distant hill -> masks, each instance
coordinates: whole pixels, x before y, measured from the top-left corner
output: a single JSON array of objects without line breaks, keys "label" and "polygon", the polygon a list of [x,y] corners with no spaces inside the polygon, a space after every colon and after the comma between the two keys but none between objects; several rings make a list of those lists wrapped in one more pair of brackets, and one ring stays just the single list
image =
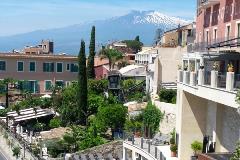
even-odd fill
[{"label": "distant hill", "polygon": [[190,22],[179,18],[168,16],[156,11],[133,11],[126,15],[105,20],[102,20],[69,26],[68,27],[60,28],[45,30],[39,30],[32,32],[10,36],[4,37],[0,37],[0,52],[5,51],[7,52],[13,49],[21,49],[27,45],[29,46],[37,44],[43,39],[49,39],[55,41],[55,53],[62,53],[77,54],[79,50],[80,42],[81,39],[84,39],[88,45],[89,42],[91,26],[94,25],[96,26],[96,42],[98,47],[109,42],[110,41],[128,39],[134,39],[136,35],[139,35],[141,40],[145,44],[149,45],[153,44],[154,40],[155,33],[158,28],[164,31],[175,28],[179,25],[184,25]]}]

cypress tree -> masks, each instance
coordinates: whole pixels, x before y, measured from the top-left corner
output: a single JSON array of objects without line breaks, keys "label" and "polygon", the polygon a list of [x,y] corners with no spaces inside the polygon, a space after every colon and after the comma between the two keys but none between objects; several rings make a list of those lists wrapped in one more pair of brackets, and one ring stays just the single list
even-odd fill
[{"label": "cypress tree", "polygon": [[140,37],[138,36],[136,36],[135,41],[141,42],[140,41]]},{"label": "cypress tree", "polygon": [[80,50],[78,57],[79,64],[78,81],[79,88],[78,89],[78,111],[77,109],[78,115],[78,120],[82,125],[86,125],[87,123],[87,117],[88,105],[87,101],[88,97],[87,84],[86,67],[86,63],[85,48],[85,43],[82,39],[81,43],[81,47]]},{"label": "cypress tree", "polygon": [[91,34],[91,38],[89,47],[89,51],[88,64],[87,71],[87,75],[89,79],[94,79],[95,77],[94,63],[95,51],[95,26],[93,26],[92,29]]}]

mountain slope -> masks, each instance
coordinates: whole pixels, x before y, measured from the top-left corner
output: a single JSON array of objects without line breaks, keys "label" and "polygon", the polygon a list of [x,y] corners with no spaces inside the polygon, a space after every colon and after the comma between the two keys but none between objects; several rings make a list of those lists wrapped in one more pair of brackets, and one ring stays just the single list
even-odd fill
[{"label": "mountain slope", "polygon": [[89,42],[91,26],[94,25],[96,26],[96,40],[98,47],[108,42],[109,41],[127,39],[133,39],[137,35],[139,35],[141,39],[145,44],[149,45],[153,43],[155,33],[156,29],[160,28],[163,32],[170,29],[175,28],[180,24],[181,26],[190,22],[177,18],[168,16],[155,11],[133,11],[128,14],[124,16],[111,18],[106,20],[96,21],[83,24],[73,25],[68,27],[46,30],[40,30],[23,34],[16,35],[7,37],[0,37],[0,51],[10,51],[13,49],[20,49],[27,45],[32,45],[36,44],[43,39],[49,39],[55,41],[55,52],[63,52],[73,54],[77,54],[79,49],[81,39],[85,40],[88,45]]}]

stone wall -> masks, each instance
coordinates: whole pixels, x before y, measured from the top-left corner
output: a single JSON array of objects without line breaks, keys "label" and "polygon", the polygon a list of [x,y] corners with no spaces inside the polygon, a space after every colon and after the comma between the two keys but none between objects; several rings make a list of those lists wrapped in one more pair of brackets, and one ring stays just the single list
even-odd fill
[{"label": "stone wall", "polygon": [[176,104],[172,104],[158,101],[154,101],[154,103],[164,114],[165,112],[164,117],[163,121],[160,124],[160,128],[159,128],[161,133],[166,134],[170,134],[176,126],[176,108],[177,110]]},{"label": "stone wall", "polygon": [[101,159],[110,159],[108,160],[117,159],[122,159],[123,151],[123,142],[121,141],[115,141],[110,143],[109,143],[99,146],[88,149],[85,150],[71,155],[67,155],[66,158],[66,160],[73,160],[88,159],[96,159],[94,158]]}]

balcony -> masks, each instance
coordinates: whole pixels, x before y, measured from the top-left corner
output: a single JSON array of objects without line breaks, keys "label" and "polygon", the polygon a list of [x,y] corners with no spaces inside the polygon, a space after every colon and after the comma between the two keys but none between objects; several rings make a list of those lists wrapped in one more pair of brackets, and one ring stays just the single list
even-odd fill
[{"label": "balcony", "polygon": [[178,73],[178,88],[180,87],[181,88],[185,91],[197,96],[219,103],[236,108],[239,106],[236,102],[235,99],[237,90],[240,88],[240,76],[235,74],[234,72],[220,73],[217,71],[213,70],[209,72],[204,70],[205,69],[201,69],[196,72],[185,71],[179,70]]},{"label": "balcony", "polygon": [[201,9],[205,9],[214,5],[220,3],[220,0],[202,0],[200,5],[199,8]]}]

